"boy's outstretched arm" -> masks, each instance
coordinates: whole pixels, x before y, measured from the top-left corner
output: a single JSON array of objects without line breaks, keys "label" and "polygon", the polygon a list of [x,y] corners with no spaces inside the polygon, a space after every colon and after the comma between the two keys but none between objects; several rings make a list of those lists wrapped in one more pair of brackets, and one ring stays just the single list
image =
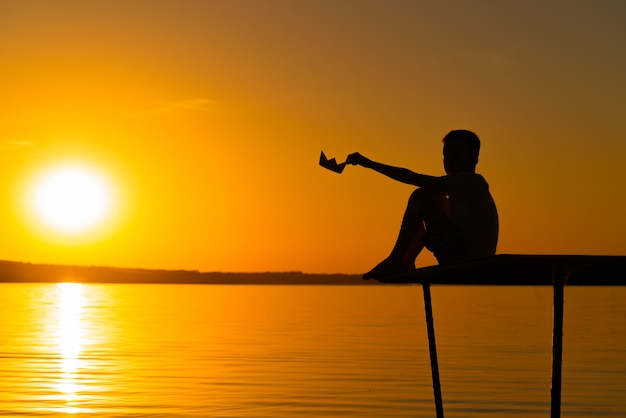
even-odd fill
[{"label": "boy's outstretched arm", "polygon": [[405,168],[392,166],[373,161],[356,152],[348,155],[346,162],[352,165],[359,165],[371,169],[388,177],[394,180],[419,187],[432,190],[438,192],[446,191],[446,184],[442,177],[431,176],[417,173]]}]

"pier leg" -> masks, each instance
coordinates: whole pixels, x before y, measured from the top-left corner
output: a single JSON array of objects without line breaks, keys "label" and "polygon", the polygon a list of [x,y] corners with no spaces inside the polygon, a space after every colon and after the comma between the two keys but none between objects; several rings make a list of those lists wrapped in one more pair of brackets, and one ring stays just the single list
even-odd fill
[{"label": "pier leg", "polygon": [[553,285],[554,291],[553,336],[552,367],[551,409],[551,418],[560,418],[561,404],[562,368],[563,325],[564,301],[564,285],[567,278],[567,274],[562,266],[553,266]]},{"label": "pier leg", "polygon": [[423,288],[427,329],[430,357],[433,385],[437,418],[444,418],[443,409],[443,403],[442,398],[438,364],[434,328],[434,323],[432,311],[432,304],[430,290],[430,283],[422,283]]}]

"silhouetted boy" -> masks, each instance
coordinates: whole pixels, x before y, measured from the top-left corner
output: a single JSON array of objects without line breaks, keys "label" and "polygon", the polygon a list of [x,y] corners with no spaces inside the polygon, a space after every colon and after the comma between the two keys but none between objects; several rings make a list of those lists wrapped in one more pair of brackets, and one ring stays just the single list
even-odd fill
[{"label": "silhouetted boy", "polygon": [[357,153],[350,154],[347,159],[347,164],[358,165],[374,170],[395,180],[419,187],[410,196],[396,243],[388,257],[363,276],[366,279],[407,271],[415,268],[415,260],[424,246],[434,254],[440,264],[495,255],[498,236],[498,214],[487,183],[483,177],[475,172],[480,146],[480,141],[477,135],[467,130],[452,130],[443,139],[443,162],[446,175],[441,177],[419,174],[404,168],[390,166],[373,161]]}]

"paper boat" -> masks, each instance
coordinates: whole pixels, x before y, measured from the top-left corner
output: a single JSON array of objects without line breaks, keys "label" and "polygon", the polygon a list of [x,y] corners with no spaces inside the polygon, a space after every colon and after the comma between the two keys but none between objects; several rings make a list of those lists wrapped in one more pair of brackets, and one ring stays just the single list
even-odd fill
[{"label": "paper boat", "polygon": [[344,169],[346,165],[346,162],[345,162],[338,164],[335,158],[327,159],[327,158],[322,150],[320,157],[319,164],[319,165],[329,170],[340,174]]}]

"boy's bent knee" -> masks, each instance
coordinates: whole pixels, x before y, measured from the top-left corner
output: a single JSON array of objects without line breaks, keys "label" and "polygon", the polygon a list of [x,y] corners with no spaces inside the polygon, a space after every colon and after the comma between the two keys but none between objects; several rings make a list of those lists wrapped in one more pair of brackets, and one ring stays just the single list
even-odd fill
[{"label": "boy's bent knee", "polygon": [[436,195],[432,192],[428,190],[421,188],[416,188],[411,194],[409,198],[409,202],[418,203],[422,203],[426,202],[430,203],[436,201]]},{"label": "boy's bent knee", "polygon": [[407,210],[417,213],[427,222],[435,222],[443,218],[446,218],[446,211],[439,200],[441,196],[438,194],[426,189],[420,188],[414,190],[410,196],[408,201]]}]

